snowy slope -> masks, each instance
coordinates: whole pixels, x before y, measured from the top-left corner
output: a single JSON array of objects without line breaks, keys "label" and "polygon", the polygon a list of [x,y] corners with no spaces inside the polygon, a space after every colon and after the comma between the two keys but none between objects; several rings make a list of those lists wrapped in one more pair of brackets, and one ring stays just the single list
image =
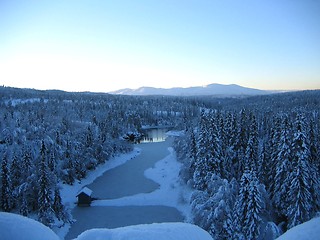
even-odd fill
[{"label": "snowy slope", "polygon": [[20,215],[9,213],[0,212],[0,239],[3,240],[59,240],[58,236],[49,228],[38,222],[29,218]]},{"label": "snowy slope", "polygon": [[207,232],[200,228],[194,225],[183,223],[157,223],[159,224],[140,225],[130,226],[121,228],[111,229],[94,229],[86,231],[77,237],[76,240],[100,240],[104,239],[113,240],[128,240],[126,239],[135,240],[194,240],[212,240],[212,237]]},{"label": "snowy slope", "polygon": [[161,95],[184,96],[198,96],[211,95],[224,96],[247,95],[259,95],[271,93],[270,92],[258,89],[248,88],[233,84],[229,85],[217,84],[209,84],[211,85],[193,87],[185,88],[172,88],[168,89],[160,88],[147,87],[143,87],[136,89],[127,89],[129,88],[118,90],[119,91],[110,92],[111,94],[132,95]]},{"label": "snowy slope", "polygon": [[276,239],[279,240],[313,240],[320,239],[320,217],[312,219],[311,220],[302,224],[296,226],[289,230],[278,238]]}]

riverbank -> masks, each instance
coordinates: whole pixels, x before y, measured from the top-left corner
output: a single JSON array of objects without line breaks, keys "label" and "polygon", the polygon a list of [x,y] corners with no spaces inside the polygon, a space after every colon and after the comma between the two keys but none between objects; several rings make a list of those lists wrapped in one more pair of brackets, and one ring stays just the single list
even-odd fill
[{"label": "riverbank", "polygon": [[[80,181],[75,182],[73,185],[61,184],[60,185],[61,190],[60,191],[62,202],[66,207],[72,211],[77,205],[77,200],[76,196],[79,191],[84,187],[90,184],[96,180],[99,177],[103,175],[107,171],[113,169],[124,164],[128,161],[133,159],[138,156],[141,152],[140,148],[136,147],[132,152],[126,154],[122,154],[113,158],[109,160],[103,164],[98,166],[94,171],[90,171],[85,178]],[[60,239],[64,239],[70,228],[71,224],[66,224],[62,227],[58,228],[57,227],[53,229],[55,233],[59,236]]]},{"label": "riverbank", "polygon": [[[177,162],[173,151],[170,147],[172,143],[172,139],[168,138],[166,142],[152,143],[146,143],[139,145],[140,150],[136,149],[135,155],[121,165],[108,171],[96,178],[91,184],[87,184],[93,191],[93,196],[100,199],[93,202],[92,207],[86,208],[74,208],[72,213],[77,222],[70,229],[68,235],[58,234],[62,237],[66,236],[67,240],[75,237],[84,230],[98,227],[113,228],[144,223],[163,222],[180,222],[188,220],[189,214],[188,202],[189,192],[185,186],[181,185],[179,179],[180,163]],[[134,183],[136,178],[141,179],[137,181],[139,184]]]}]

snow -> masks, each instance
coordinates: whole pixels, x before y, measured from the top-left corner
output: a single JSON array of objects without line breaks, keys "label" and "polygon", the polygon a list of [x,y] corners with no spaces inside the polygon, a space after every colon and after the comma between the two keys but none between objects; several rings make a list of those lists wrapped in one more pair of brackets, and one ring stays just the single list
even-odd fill
[{"label": "snow", "polygon": [[59,240],[58,236],[49,228],[38,222],[32,219],[15,214],[10,213],[0,212],[0,222],[1,240],[44,240],[42,239],[51,240]]},{"label": "snow", "polygon": [[78,240],[100,240],[104,239],[113,240],[127,240],[125,239],[135,240],[194,240],[198,239],[205,240],[212,240],[212,238],[207,232],[200,228],[194,225],[183,223],[157,223],[159,224],[140,225],[130,226],[121,228],[111,229],[95,229],[89,230],[84,232],[75,239]]},{"label": "snow", "polygon": [[311,220],[304,223],[296,226],[290,229],[278,238],[276,239],[279,240],[311,240],[320,239],[320,217],[318,217],[311,219]]},{"label": "snow", "polygon": [[[76,197],[80,190],[93,182],[98,177],[103,175],[103,173],[109,170],[119,166],[125,163],[139,154],[141,150],[139,148],[135,148],[133,152],[125,154],[122,154],[111,159],[107,161],[103,165],[99,165],[97,169],[88,173],[86,178],[81,180],[82,181],[77,182],[72,185],[62,184],[60,185],[61,189],[60,193],[61,195],[62,203],[68,208],[72,209],[76,207],[77,199]],[[60,238],[64,239],[70,228],[70,224],[66,224],[62,227],[57,227],[53,229]]]},{"label": "snow", "polygon": [[98,177],[103,175],[103,173],[109,170],[121,165],[125,163],[140,153],[140,149],[139,148],[135,148],[133,152],[127,154],[123,154],[113,158],[107,161],[104,164],[99,166],[96,170],[89,172],[88,173],[87,177],[79,182],[77,182],[72,185],[62,184],[61,187],[61,197],[64,204],[69,205],[69,207],[75,207],[75,203],[77,202],[76,196],[79,191],[85,187],[89,184],[90,184]]},{"label": "snow", "polygon": [[87,195],[87,196],[91,196],[92,194],[92,190],[87,187],[85,187],[80,191],[78,192],[77,196],[81,193],[83,193]]},{"label": "snow", "polygon": [[179,131],[175,131],[171,130],[172,131],[168,131],[166,134],[166,135],[171,136],[177,137],[182,136],[186,133],[185,132],[184,130]]},{"label": "snow", "polygon": [[104,200],[98,200],[93,202],[91,206],[159,206],[159,205],[163,206],[172,207],[176,208],[183,214],[187,221],[189,221],[191,212],[190,205],[188,204],[191,194],[191,190],[185,185],[180,181],[179,174],[181,166],[181,163],[177,162],[173,149],[170,147],[168,147],[170,154],[162,160],[158,161],[154,167],[146,170],[144,174],[148,178],[156,182],[161,186],[156,190],[150,193],[142,193],[130,196],[120,198],[116,199]]},{"label": "snow", "polygon": [[[10,99],[6,101],[5,102],[6,105],[10,105],[9,104],[14,107],[18,105],[29,103],[41,102],[41,99],[39,98],[31,98],[29,99]],[[43,102],[46,103],[48,102],[48,99],[43,99]]]}]

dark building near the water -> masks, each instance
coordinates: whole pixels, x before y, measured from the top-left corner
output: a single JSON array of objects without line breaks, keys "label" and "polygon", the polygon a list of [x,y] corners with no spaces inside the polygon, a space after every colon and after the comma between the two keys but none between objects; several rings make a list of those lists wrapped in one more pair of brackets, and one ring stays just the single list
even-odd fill
[{"label": "dark building near the water", "polygon": [[92,199],[91,194],[92,196],[92,190],[86,187],[84,187],[78,194],[77,196],[78,200],[78,206],[90,206]]}]

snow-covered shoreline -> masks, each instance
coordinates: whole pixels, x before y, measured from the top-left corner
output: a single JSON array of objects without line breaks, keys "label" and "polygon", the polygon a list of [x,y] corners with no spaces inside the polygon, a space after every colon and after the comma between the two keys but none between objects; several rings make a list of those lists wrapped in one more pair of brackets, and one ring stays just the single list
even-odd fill
[{"label": "snow-covered shoreline", "polygon": [[[61,189],[60,192],[63,204],[71,210],[76,206],[77,199],[76,198],[77,193],[84,187],[92,183],[96,179],[101,176],[107,171],[126,163],[128,161],[140,154],[141,150],[140,148],[136,147],[132,152],[119,155],[114,157],[107,161],[103,164],[98,166],[94,171],[88,172],[86,178],[76,182],[72,185],[60,184]],[[54,227],[53,229],[56,234],[61,238],[59,239],[64,239],[70,228],[71,224],[66,224],[60,228]]]},{"label": "snow-covered shoreline", "polygon": [[167,157],[157,162],[156,165],[152,168],[147,169],[144,173],[146,177],[154,181],[160,185],[160,188],[150,193],[143,193],[116,199],[106,200],[98,200],[93,202],[91,206],[155,206],[159,205],[164,206],[173,207],[179,210],[185,218],[186,222],[190,222],[190,207],[188,203],[191,193],[187,186],[182,184],[179,178],[179,172],[181,167],[181,163],[176,160],[175,153],[172,147],[169,147],[168,149],[170,153]]}]

